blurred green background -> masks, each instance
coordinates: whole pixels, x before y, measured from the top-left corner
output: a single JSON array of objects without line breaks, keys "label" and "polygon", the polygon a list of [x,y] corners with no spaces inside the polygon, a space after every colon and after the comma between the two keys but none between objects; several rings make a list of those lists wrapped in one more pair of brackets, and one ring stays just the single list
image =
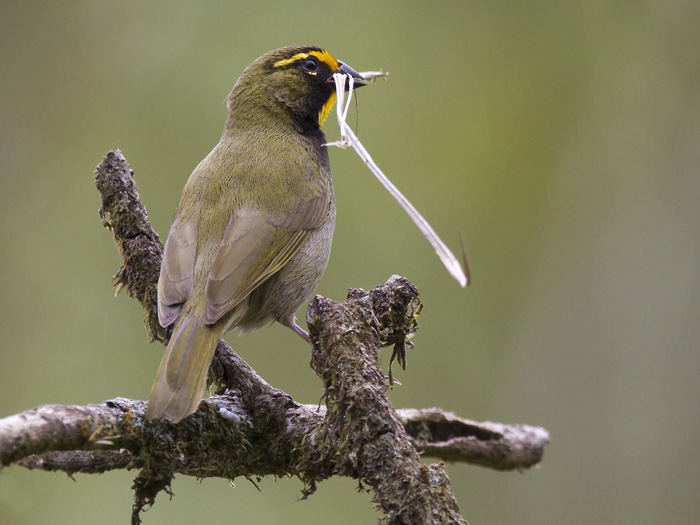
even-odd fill
[{"label": "blurred green background", "polygon": [[[456,251],[459,231],[465,232],[474,284],[464,291],[452,280],[412,223],[350,150],[330,152],[339,211],[332,259],[317,293],[341,300],[349,287],[374,287],[396,272],[414,281],[425,305],[407,367],[391,397],[397,407],[444,407],[465,417],[545,426],[553,437],[539,471],[502,473],[464,465],[449,465],[449,473],[462,511],[471,524],[696,523],[700,514],[698,436],[700,429],[700,6],[696,1],[587,2],[233,2],[3,2],[0,23],[0,360],[0,417],[46,403],[90,403],[118,396],[147,398],[163,347],[148,344],[140,307],[124,294],[114,299],[110,279],[120,264],[110,233],[101,227],[92,170],[109,149],[120,147],[131,164],[155,229],[164,236],[187,176],[218,140],[225,118],[224,100],[244,66],[268,50],[292,43],[321,45],[359,71],[382,68],[391,72],[390,80],[359,91],[359,136],[377,162]],[[143,523],[374,523],[378,516],[352,479],[330,479],[307,501],[299,501],[301,485],[296,479],[262,480],[260,493],[246,480],[196,480],[177,476],[173,500],[161,495]],[[0,522],[4,524],[128,523],[134,471],[94,476],[31,472],[15,466],[0,472]],[[286,329],[275,326],[243,338],[229,333],[228,340],[266,379],[303,402],[316,402],[323,391],[309,367],[309,349]],[[337,124],[330,118],[325,130],[330,140],[337,138]]]}]

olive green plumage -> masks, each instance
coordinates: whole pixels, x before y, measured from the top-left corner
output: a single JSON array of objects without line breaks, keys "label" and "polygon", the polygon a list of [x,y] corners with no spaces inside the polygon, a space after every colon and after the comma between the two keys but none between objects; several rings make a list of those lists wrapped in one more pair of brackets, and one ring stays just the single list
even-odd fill
[{"label": "olive green plumage", "polygon": [[174,323],[173,333],[154,382],[146,414],[147,419],[165,418],[177,422],[195,411],[203,395],[207,374],[218,341],[224,332],[237,327],[241,332],[252,331],[274,320],[290,328],[309,341],[307,333],[296,324],[295,312],[316,288],[328,262],[335,219],[335,207],[330,168],[321,125],[335,101],[335,86],[332,76],[337,70],[354,76],[362,86],[362,76],[317,47],[299,46],[279,49],[263,55],[246,68],[227,99],[229,114],[220,142],[195,169],[185,186],[165,245],[158,288],[159,320],[164,327]]}]

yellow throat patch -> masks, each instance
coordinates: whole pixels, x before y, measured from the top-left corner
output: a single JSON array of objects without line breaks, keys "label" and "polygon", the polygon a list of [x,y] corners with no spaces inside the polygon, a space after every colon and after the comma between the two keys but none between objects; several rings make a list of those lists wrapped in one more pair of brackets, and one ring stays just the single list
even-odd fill
[{"label": "yellow throat patch", "polygon": [[323,125],[325,121],[329,115],[337,99],[337,94],[334,90],[328,99],[319,112],[319,126]]}]

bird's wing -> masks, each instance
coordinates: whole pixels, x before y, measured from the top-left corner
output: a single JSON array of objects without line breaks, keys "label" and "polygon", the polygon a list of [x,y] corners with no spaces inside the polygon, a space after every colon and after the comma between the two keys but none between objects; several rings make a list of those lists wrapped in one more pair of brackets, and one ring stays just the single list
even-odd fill
[{"label": "bird's wing", "polygon": [[158,314],[160,324],[165,327],[173,323],[178,315],[181,305],[190,295],[193,289],[197,238],[195,225],[190,222],[183,222],[177,216],[171,227],[163,252],[163,257],[158,285]]},{"label": "bird's wing", "polygon": [[233,214],[226,228],[216,257],[212,265],[205,288],[206,308],[204,321],[211,325],[236,306],[257,287],[284,266],[299,250],[307,240],[312,231],[321,226],[328,216],[332,190],[329,183],[322,190],[313,194],[301,196],[291,209],[277,215],[264,214],[254,209],[242,209]]}]

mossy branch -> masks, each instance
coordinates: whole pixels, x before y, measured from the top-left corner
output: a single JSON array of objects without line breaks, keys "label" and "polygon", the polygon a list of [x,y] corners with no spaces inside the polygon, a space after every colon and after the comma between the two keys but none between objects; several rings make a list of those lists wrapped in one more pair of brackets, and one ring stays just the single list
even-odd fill
[{"label": "mossy branch", "polygon": [[[549,439],[546,430],[537,427],[472,422],[436,408],[394,410],[386,395],[388,384],[379,366],[380,347],[393,344],[400,354],[406,336],[415,330],[414,310],[419,293],[408,280],[394,275],[388,282],[368,292],[353,288],[344,304],[316,296],[308,307],[307,320],[313,344],[311,364],[325,386],[324,406],[303,405],[266,383],[222,339],[218,346],[211,377],[220,386],[217,394],[203,401],[198,411],[178,424],[161,421],[151,423],[144,420],[145,402],[121,398],[85,406],[45,405],[0,420],[0,467],[16,463],[29,468],[77,473],[96,473],[116,469],[140,469],[133,487],[136,494],[131,523],[140,523],[140,511],[161,491],[168,491],[173,474],[224,478],[295,475],[305,483],[304,495],[312,494],[317,483],[334,475],[350,476],[370,486],[386,523],[463,523],[443,463],[422,466],[419,455],[457,462],[466,462],[500,470],[525,469],[538,465]],[[114,281],[142,304],[147,313],[146,324],[152,338],[165,342],[171,334],[157,323],[156,290],[162,247],[137,193],[129,165],[119,150],[109,153],[97,168],[95,181],[103,199],[100,212],[104,225],[111,229],[123,261]]]}]

